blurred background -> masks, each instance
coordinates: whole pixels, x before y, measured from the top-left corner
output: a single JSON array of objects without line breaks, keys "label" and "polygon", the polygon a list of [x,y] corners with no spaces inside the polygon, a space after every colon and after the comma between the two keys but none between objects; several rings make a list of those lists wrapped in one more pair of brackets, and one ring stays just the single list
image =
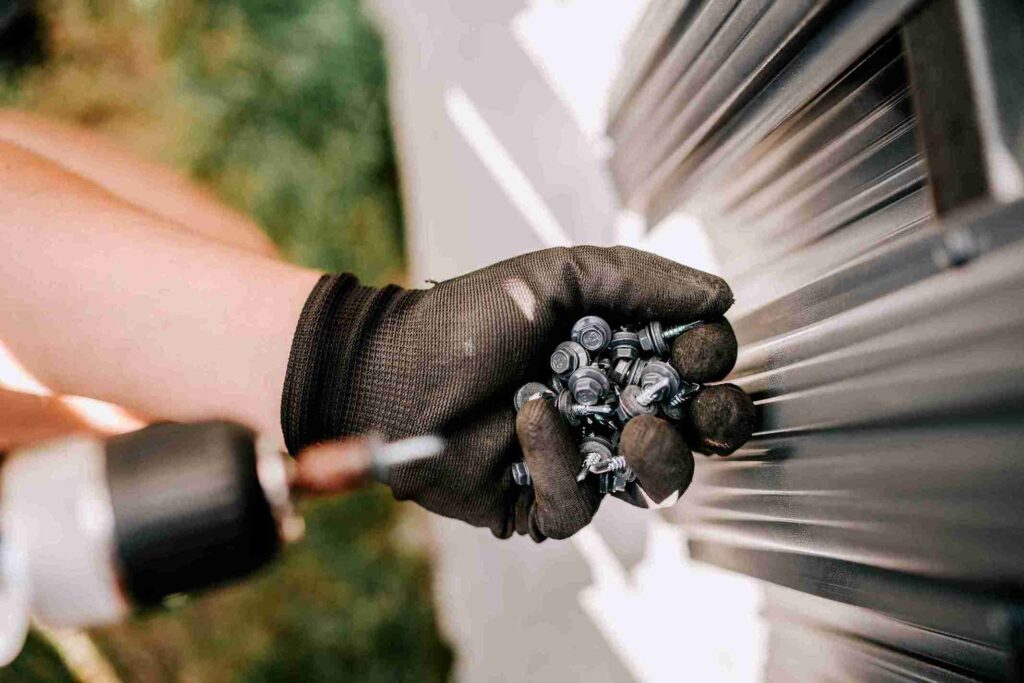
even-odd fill
[{"label": "blurred background", "polygon": [[[57,0],[15,4],[0,40],[0,103],[98,131],[149,159],[170,164],[214,191],[222,200],[256,219],[287,258],[320,269],[352,271],[375,285],[402,280],[404,273],[403,228],[387,109],[386,67],[381,39],[355,0],[242,0],[192,1]],[[290,680],[431,681],[447,679],[453,654],[436,629],[422,519],[410,509],[400,515],[387,490],[376,490],[335,501],[314,503],[307,508],[308,537],[287,559],[252,581],[173,606],[125,626],[92,632],[98,654],[79,641],[59,642],[85,659],[84,667],[106,659],[115,674],[126,681],[281,681]],[[18,661],[0,672],[0,681],[73,681],[47,639],[36,634]],[[91,680],[104,680],[102,671],[91,670]]]},{"label": "blurred background", "polygon": [[[1024,378],[1020,293],[1024,283],[1024,6],[1017,0],[505,0],[363,0],[124,0],[8,1],[0,15],[1,103],[93,129],[156,161],[173,165],[258,222],[287,258],[319,268],[351,270],[372,283],[442,280],[524,251],[573,243],[630,244],[727,277],[738,300],[729,315],[742,349],[731,380],[753,396],[762,420],[750,444],[726,460],[698,458],[694,484],[678,506],[653,513],[604,504],[591,526],[564,543],[496,542],[487,531],[394,504],[383,490],[307,508],[308,540],[256,580],[149,614],[127,626],[88,633],[39,633],[0,681],[549,680],[623,681],[1024,680],[1024,600],[1020,448]],[[11,363],[0,353],[0,385]]]}]

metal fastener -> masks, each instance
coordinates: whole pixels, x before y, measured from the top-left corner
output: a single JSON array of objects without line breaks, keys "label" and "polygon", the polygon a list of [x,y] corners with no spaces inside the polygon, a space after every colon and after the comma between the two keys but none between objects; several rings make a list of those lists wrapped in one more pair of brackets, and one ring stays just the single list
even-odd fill
[{"label": "metal fastener", "polygon": [[558,395],[556,399],[555,405],[564,421],[573,427],[581,425],[581,418],[599,415],[609,415],[614,412],[614,407],[607,405],[587,405],[575,403],[571,392],[567,390],[563,390]]},{"label": "metal fastener", "polygon": [[702,388],[700,384],[683,380],[679,389],[667,402],[668,406],[675,408],[681,406],[687,400],[694,396]]},{"label": "metal fastener", "polygon": [[554,392],[540,382],[529,382],[518,389],[514,396],[514,405],[516,412],[519,412],[528,401],[539,398],[549,398],[554,397]]},{"label": "metal fastener", "polygon": [[581,469],[577,476],[577,481],[583,481],[588,473],[594,471],[602,462],[613,459],[615,455],[614,446],[608,438],[595,434],[588,434],[581,440],[579,449],[584,458]]},{"label": "metal fastener", "polygon": [[594,463],[591,467],[590,471],[595,474],[603,474],[603,473],[626,469],[628,466],[624,457],[619,455]]},{"label": "metal fastener", "polygon": [[653,402],[659,402],[665,398],[676,394],[680,388],[681,379],[677,371],[669,364],[663,361],[655,360],[646,364],[642,371],[640,386],[644,389],[638,399],[642,404],[647,405]]},{"label": "metal fastener", "polygon": [[520,486],[532,486],[532,478],[527,464],[523,460],[512,464],[511,473],[514,483]]},{"label": "metal fastener", "polygon": [[597,434],[588,434],[580,441],[580,453],[585,456],[594,455],[600,456],[598,463],[615,457],[614,447],[610,439]]},{"label": "metal fastener", "polygon": [[658,379],[653,383],[648,385],[641,390],[636,399],[639,404],[647,406],[657,403],[660,398],[670,389],[670,380],[662,377]]},{"label": "metal fastener", "polygon": [[678,421],[684,418],[685,412],[684,403],[698,393],[702,387],[697,383],[690,382],[683,380],[679,391],[662,403],[661,410],[664,415],[670,419]]},{"label": "metal fastener", "polygon": [[613,361],[622,360],[632,360],[639,357],[642,348],[640,342],[638,334],[635,332],[625,330],[621,330],[612,334],[608,347]]},{"label": "metal fastener", "polygon": [[598,316],[585,316],[576,322],[571,331],[571,339],[579,344],[592,353],[598,353],[607,347],[612,337],[612,331],[610,325],[602,318]]},{"label": "metal fastener", "polygon": [[635,385],[629,385],[623,389],[619,397],[619,404],[615,414],[623,425],[634,417],[641,415],[647,415],[654,414],[657,410],[656,405],[643,404],[637,401],[642,389]]},{"label": "metal fastener", "polygon": [[701,325],[704,321],[696,321],[664,329],[658,321],[652,321],[638,331],[641,348],[645,351],[655,353],[660,356],[666,356],[670,350],[668,342],[687,331]]},{"label": "metal fastener", "polygon": [[589,354],[586,349],[576,342],[570,341],[560,343],[550,357],[550,365],[551,369],[554,373],[563,377],[569,375],[578,369],[589,364],[590,360]]},{"label": "metal fastener", "polygon": [[632,361],[624,360],[618,360],[608,374],[611,381],[620,386],[625,386],[631,384],[640,384],[641,376],[648,361],[638,358]]},{"label": "metal fastener", "polygon": [[580,470],[576,478],[577,482],[582,482],[591,470],[592,467],[601,461],[601,455],[597,453],[591,453],[586,455],[583,462]]},{"label": "metal fastener", "polygon": [[636,479],[635,473],[631,470],[619,471],[617,470],[599,475],[599,491],[604,494],[621,492],[625,490],[628,484]]},{"label": "metal fastener", "polygon": [[580,368],[570,375],[567,383],[569,390],[576,402],[585,405],[596,405],[610,388],[610,384],[606,375],[597,368],[589,366]]}]

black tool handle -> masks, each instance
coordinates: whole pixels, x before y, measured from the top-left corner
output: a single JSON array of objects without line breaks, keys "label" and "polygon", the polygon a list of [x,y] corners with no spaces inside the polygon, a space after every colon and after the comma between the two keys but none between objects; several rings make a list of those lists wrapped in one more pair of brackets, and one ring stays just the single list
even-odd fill
[{"label": "black tool handle", "polygon": [[192,591],[246,575],[268,562],[280,547],[276,524],[258,477],[254,434],[241,426],[223,421],[194,424],[159,424],[109,440],[107,447],[107,474],[114,518],[117,554],[125,590],[137,604],[155,604],[168,595]]}]

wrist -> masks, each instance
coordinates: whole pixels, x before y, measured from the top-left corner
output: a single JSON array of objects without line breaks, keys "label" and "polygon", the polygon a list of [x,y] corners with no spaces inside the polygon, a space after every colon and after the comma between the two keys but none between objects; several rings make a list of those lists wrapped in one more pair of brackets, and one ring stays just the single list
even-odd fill
[{"label": "wrist", "polygon": [[381,289],[364,286],[351,274],[321,275],[310,291],[298,319],[291,346],[281,403],[281,422],[287,448],[293,454],[310,444],[375,429],[382,430],[380,419],[385,407],[376,405],[383,392],[375,384],[388,380],[387,364],[381,362],[389,348],[388,326],[393,325],[405,291],[393,285]]}]

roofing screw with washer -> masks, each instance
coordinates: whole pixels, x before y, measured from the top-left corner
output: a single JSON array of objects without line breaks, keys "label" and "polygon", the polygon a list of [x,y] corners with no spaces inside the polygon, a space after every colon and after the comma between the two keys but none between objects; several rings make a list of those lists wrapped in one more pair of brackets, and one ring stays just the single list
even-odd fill
[{"label": "roofing screw with washer", "polygon": [[597,368],[593,367],[582,367],[573,372],[568,379],[568,388],[576,402],[585,405],[595,405],[610,388],[610,384],[606,375]]},{"label": "roofing screw with washer", "polygon": [[571,339],[581,345],[587,350],[593,353],[598,353],[607,347],[612,337],[612,331],[610,325],[602,318],[598,316],[585,316],[576,322],[571,331]]},{"label": "roofing screw with washer", "polygon": [[550,357],[550,367],[555,374],[564,377],[589,364],[590,358],[586,349],[578,343],[570,341],[560,343]]},{"label": "roofing screw with washer", "polygon": [[613,458],[615,456],[613,443],[608,438],[594,434],[589,434],[582,439],[579,447],[580,453],[585,457],[580,471],[577,476],[577,481],[583,481],[588,473],[592,471],[600,463]]},{"label": "roofing screw with washer", "polygon": [[653,352],[660,356],[668,355],[669,349],[668,342],[687,331],[701,325],[704,321],[697,321],[663,329],[661,324],[656,321],[652,321],[638,331],[639,340],[643,351]]},{"label": "roofing screw with washer", "polygon": [[658,360],[647,363],[642,372],[640,384],[643,388],[643,392],[638,397],[638,401],[642,404],[647,405],[654,402],[659,402],[669,396],[674,396],[679,389],[681,381],[678,372],[666,362]]},{"label": "roofing screw with washer", "polygon": [[514,396],[514,406],[517,414],[528,401],[539,398],[549,398],[554,397],[554,392],[540,382],[529,382],[518,389]]},{"label": "roofing screw with washer", "polygon": [[609,379],[616,384],[620,386],[625,386],[631,384],[640,384],[640,380],[642,373],[649,361],[637,358],[631,361],[625,359],[617,361],[609,373]]},{"label": "roofing screw with washer", "polygon": [[571,426],[579,426],[581,422],[579,418],[597,415],[608,415],[614,412],[614,407],[607,405],[585,405],[574,402],[572,394],[567,390],[563,390],[558,395],[556,399],[555,405],[563,419],[567,423]]},{"label": "roofing screw with washer", "polygon": [[613,361],[623,360],[632,360],[639,357],[641,350],[640,340],[638,334],[634,332],[626,330],[620,330],[613,334],[609,343],[610,354]]},{"label": "roofing screw with washer", "polygon": [[616,411],[616,415],[624,426],[632,418],[641,415],[649,415],[653,414],[658,410],[655,405],[639,403],[638,398],[642,390],[637,385],[629,385],[622,390],[619,399],[619,405]]}]

